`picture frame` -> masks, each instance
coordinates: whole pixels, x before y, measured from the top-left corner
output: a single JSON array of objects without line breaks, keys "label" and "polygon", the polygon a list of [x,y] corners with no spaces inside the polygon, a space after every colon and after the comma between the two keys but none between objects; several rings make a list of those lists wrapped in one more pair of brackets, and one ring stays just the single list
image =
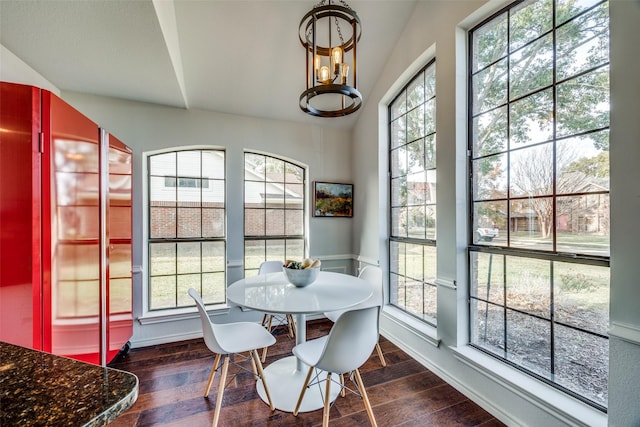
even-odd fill
[{"label": "picture frame", "polygon": [[343,183],[323,182],[315,181],[314,186],[313,217],[353,217],[353,184]]}]

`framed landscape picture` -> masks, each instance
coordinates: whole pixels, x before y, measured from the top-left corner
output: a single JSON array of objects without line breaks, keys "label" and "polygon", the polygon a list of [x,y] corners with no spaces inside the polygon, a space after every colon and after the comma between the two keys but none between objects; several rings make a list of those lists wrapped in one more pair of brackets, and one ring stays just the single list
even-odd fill
[{"label": "framed landscape picture", "polygon": [[353,217],[353,184],[348,184],[321,182],[314,182],[314,207],[313,211],[315,217]]}]

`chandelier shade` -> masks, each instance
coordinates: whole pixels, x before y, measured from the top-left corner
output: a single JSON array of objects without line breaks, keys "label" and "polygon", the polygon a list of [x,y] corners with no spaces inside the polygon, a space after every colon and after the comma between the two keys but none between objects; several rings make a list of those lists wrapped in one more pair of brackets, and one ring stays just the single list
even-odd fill
[{"label": "chandelier shade", "polygon": [[357,46],[362,34],[361,22],[356,12],[341,0],[341,5],[333,4],[331,0],[323,0],[302,18],[299,28],[300,41],[305,50],[306,89],[300,96],[300,107],[305,113],[321,117],[339,117],[348,115],[358,110],[362,103],[362,96],[357,87]]}]

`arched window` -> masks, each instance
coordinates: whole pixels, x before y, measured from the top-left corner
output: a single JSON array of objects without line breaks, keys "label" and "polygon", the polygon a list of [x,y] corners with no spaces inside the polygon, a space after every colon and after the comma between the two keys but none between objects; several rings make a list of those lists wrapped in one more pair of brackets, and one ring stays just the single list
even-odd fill
[{"label": "arched window", "polygon": [[148,304],[149,310],[171,309],[195,305],[186,292],[192,287],[197,289],[207,304],[226,303],[226,287],[225,272],[226,260],[225,247],[226,243],[225,228],[225,151],[213,149],[192,149],[161,153],[148,156],[148,257],[149,275]]},{"label": "arched window", "polygon": [[306,204],[305,189],[305,169],[291,162],[263,154],[246,152],[244,159],[244,202],[245,276],[254,275],[263,261],[271,260],[302,259],[305,255],[305,208]]}]

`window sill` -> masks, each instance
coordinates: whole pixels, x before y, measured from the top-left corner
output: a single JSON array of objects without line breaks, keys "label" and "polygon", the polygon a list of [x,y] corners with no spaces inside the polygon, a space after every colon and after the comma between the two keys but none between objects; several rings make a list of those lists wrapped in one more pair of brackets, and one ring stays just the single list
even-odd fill
[{"label": "window sill", "polygon": [[450,347],[454,357],[467,366],[539,408],[557,418],[567,425],[581,425],[593,427],[607,426],[608,418],[606,414],[558,390],[495,359],[469,346],[457,347]]},{"label": "window sill", "polygon": [[[137,318],[138,322],[142,325],[154,324],[199,318],[198,310],[194,307],[190,308],[175,309],[158,311],[147,311],[144,315]],[[225,315],[229,313],[230,308],[227,304],[220,304],[207,308],[207,312],[210,316]]]},{"label": "window sill", "polygon": [[426,323],[416,318],[397,308],[390,305],[385,305],[383,308],[383,313],[382,315],[385,322],[391,322],[386,329],[392,337],[396,334],[392,330],[398,327],[408,331],[412,334],[418,336],[435,347],[439,347],[441,341],[438,337],[437,328]]}]

